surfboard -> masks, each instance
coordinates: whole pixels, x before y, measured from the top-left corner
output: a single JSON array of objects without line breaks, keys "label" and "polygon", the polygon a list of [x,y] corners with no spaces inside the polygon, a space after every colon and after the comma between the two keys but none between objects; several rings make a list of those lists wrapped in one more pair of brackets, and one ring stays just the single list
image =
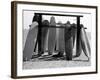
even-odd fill
[{"label": "surfboard", "polygon": [[89,41],[85,30],[83,26],[84,25],[81,25],[82,29],[81,27],[81,46],[83,51],[85,55],[89,58],[90,56],[91,51]]},{"label": "surfboard", "polygon": [[75,44],[75,42],[77,34],[77,26],[74,22],[71,26],[72,26],[72,27],[73,32],[72,30],[73,37],[73,47]]},{"label": "surfboard", "polygon": [[64,37],[65,35],[65,48],[66,60],[72,60],[73,48],[73,41],[72,32],[72,28],[70,22],[68,21],[65,25],[65,32]]},{"label": "surfboard", "polygon": [[[58,28],[56,29],[57,35],[57,39],[56,37],[57,45],[57,49],[59,52],[63,52],[64,54],[65,46],[65,41],[64,37],[65,39],[64,34],[64,28]],[[58,22],[58,23],[60,26],[58,27],[63,27],[63,26],[62,22]]]},{"label": "surfboard", "polygon": [[[76,54],[72,57],[76,58],[74,57],[79,57],[81,54],[82,52],[81,43],[80,39],[81,41],[81,33],[79,34],[77,34],[77,28],[75,33],[76,33],[75,39],[76,37]],[[79,40],[77,44],[77,41],[77,35],[79,35],[79,39],[78,37]],[[77,25],[76,27],[78,27]]]},{"label": "surfboard", "polygon": [[43,53],[46,51],[47,43],[46,44],[47,40],[48,33],[49,21],[48,20],[44,20],[42,23],[41,38],[41,45],[42,49],[41,49]]},{"label": "surfboard", "polygon": [[84,53],[86,57],[87,55],[88,59],[89,59],[91,51],[89,41],[85,30],[83,25],[80,25],[81,29],[80,30],[80,35],[79,39],[80,38],[78,47],[79,46],[80,46],[76,53],[77,54],[73,57],[79,57],[81,54],[83,50]]},{"label": "surfboard", "polygon": [[27,36],[24,49],[23,52],[23,58],[26,62],[26,60],[30,60],[34,51],[36,41],[37,37],[38,29],[38,23],[35,21],[32,23]]},{"label": "surfboard", "polygon": [[[50,54],[50,55],[54,52],[56,40],[56,28],[51,28],[50,26],[49,30],[48,41],[48,54]],[[50,24],[48,25],[52,26],[56,26],[55,16],[54,18],[53,15],[50,19]]]}]

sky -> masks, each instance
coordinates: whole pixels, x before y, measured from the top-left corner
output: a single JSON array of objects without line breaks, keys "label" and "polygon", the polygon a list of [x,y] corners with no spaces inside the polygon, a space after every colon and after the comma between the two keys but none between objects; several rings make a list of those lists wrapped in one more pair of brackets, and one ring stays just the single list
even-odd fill
[{"label": "sky", "polygon": [[[29,29],[29,25],[33,24],[32,23],[32,21],[34,14],[35,13],[40,11],[25,10],[23,12],[23,28],[25,29]],[[84,25],[84,27],[88,28],[86,30],[87,32],[91,32],[91,14],[87,14],[83,13],[84,14],[80,14],[84,16],[82,17],[81,17],[80,21],[81,19],[80,23]],[[68,21],[70,21],[71,25],[72,23],[76,23],[76,17],[70,17],[66,16],[68,17],[64,16],[54,16],[57,24],[60,20],[60,22],[65,23]],[[43,20],[47,20],[50,21],[51,15],[43,15],[42,18]],[[73,14],[74,16],[74,11]],[[59,14],[58,12],[57,14]],[[70,14],[70,13],[69,12],[69,14]],[[72,13],[71,12],[71,14],[72,14]]]}]

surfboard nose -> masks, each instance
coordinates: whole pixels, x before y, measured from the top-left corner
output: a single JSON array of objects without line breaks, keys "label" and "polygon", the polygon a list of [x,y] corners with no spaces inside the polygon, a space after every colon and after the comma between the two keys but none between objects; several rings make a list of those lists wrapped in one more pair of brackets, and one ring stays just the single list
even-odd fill
[{"label": "surfboard nose", "polygon": [[47,26],[48,28],[49,24],[49,21],[48,20],[44,20],[42,23],[43,26]]},{"label": "surfboard nose", "polygon": [[66,29],[67,28],[72,26],[71,25],[70,21],[67,21],[65,24]]},{"label": "surfboard nose", "polygon": [[56,24],[55,17],[53,15],[50,19],[50,26],[56,26]]},{"label": "surfboard nose", "polygon": [[32,22],[36,21],[39,22],[40,18],[39,14],[35,14],[33,18]]}]

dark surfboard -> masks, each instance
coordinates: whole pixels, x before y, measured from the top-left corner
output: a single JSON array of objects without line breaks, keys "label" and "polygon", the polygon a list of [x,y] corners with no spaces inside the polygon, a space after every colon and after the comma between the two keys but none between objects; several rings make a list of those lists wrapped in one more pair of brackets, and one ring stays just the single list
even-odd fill
[{"label": "dark surfboard", "polygon": [[66,60],[72,60],[73,48],[73,38],[72,35],[73,37],[72,32],[72,28],[70,22],[68,21],[65,25],[65,48]]}]

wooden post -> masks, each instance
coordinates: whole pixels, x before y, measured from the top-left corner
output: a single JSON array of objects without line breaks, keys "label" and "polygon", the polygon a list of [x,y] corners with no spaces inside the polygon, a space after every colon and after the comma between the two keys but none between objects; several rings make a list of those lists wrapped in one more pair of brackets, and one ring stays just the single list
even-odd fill
[{"label": "wooden post", "polygon": [[81,30],[80,23],[80,18],[81,17],[77,16],[77,33],[76,46],[76,57],[79,57],[81,53],[81,49],[80,40],[80,35],[81,37],[80,32],[80,28]]},{"label": "wooden post", "polygon": [[41,54],[41,34],[42,22],[42,15],[41,14],[37,14],[39,15],[39,20],[38,24],[39,22],[38,31],[38,53]]}]

